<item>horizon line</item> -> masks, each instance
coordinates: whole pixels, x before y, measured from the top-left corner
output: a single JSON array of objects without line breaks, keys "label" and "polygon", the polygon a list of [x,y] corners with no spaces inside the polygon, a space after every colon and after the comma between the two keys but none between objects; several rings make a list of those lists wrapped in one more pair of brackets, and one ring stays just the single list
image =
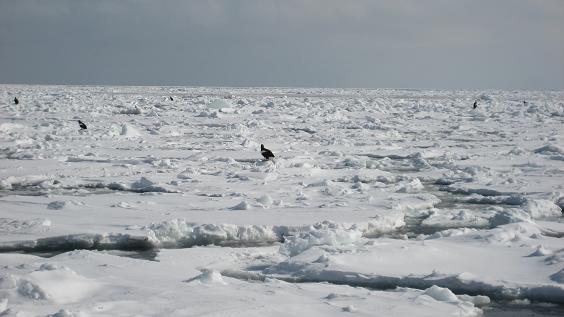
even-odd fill
[{"label": "horizon line", "polygon": [[320,87],[288,86],[233,86],[211,85],[169,85],[147,84],[65,84],[57,83],[53,84],[37,83],[0,83],[0,86],[54,86],[87,87],[174,87],[197,88],[237,89],[251,88],[272,89],[343,89],[352,90],[356,89],[371,90],[416,90],[439,91],[516,91],[559,92],[564,92],[564,88],[554,89],[515,88],[433,88],[391,87]]}]

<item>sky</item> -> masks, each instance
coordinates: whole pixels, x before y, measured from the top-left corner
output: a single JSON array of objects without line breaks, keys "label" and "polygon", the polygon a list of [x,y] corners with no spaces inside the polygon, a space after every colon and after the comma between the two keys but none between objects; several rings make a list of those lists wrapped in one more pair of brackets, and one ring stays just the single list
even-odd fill
[{"label": "sky", "polygon": [[15,84],[144,85],[334,87],[439,89],[525,89],[564,90],[564,0],[316,0],[193,0],[50,0],[0,0],[0,83]]}]

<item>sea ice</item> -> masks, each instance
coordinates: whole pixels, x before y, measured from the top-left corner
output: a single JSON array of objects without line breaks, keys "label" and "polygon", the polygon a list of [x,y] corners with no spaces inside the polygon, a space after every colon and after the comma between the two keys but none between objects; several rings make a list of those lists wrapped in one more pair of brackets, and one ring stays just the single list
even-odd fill
[{"label": "sea ice", "polygon": [[[564,261],[562,210],[564,203],[563,91],[449,91],[377,89],[160,87],[115,87],[0,85],[0,252],[0,314],[29,316],[102,315],[257,315],[340,316],[345,314],[377,316],[414,316],[481,315],[481,309],[497,299],[564,303],[562,268]],[[276,161],[263,161],[259,151],[260,143],[273,150]],[[76,120],[84,120],[89,130],[79,132]],[[13,96],[26,96],[18,106],[12,104]],[[478,109],[472,109],[473,100],[482,100]]]}]

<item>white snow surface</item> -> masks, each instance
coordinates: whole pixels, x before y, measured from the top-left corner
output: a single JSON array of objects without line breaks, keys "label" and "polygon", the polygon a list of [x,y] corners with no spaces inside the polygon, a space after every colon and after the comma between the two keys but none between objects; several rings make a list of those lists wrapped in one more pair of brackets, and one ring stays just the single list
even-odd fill
[{"label": "white snow surface", "polygon": [[[66,86],[0,85],[0,316],[341,316],[345,314],[368,316],[481,316],[483,307],[497,300],[538,301],[564,305],[564,91],[449,91],[342,89]],[[260,143],[273,151],[276,157],[267,161],[260,156]],[[83,121],[89,129],[80,131],[77,120]],[[475,99],[481,99],[478,109],[471,109]],[[20,104],[11,103],[17,95]]]}]

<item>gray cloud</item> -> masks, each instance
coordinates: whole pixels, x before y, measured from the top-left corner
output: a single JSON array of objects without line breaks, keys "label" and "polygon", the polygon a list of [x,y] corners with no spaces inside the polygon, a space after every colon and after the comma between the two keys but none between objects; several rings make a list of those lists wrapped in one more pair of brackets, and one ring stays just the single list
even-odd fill
[{"label": "gray cloud", "polygon": [[115,84],[262,86],[454,88],[499,88],[564,89],[564,1],[558,0],[459,0],[339,1],[335,0],[283,1],[268,0],[216,1],[145,0],[99,1],[75,0],[36,1],[26,0],[0,0],[0,83]]}]

